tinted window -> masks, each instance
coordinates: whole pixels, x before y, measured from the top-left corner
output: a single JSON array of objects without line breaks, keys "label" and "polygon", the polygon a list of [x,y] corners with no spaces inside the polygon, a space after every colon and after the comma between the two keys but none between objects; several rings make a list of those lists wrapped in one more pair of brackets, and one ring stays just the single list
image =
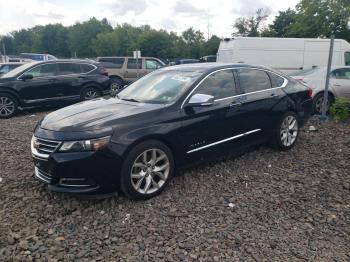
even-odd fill
[{"label": "tinted window", "polygon": [[234,79],[233,71],[231,70],[223,70],[225,71],[220,71],[213,74],[207,77],[196,90],[195,93],[205,94],[214,96],[215,99],[219,99],[233,96],[237,94]]},{"label": "tinted window", "polygon": [[125,58],[100,58],[99,61],[100,62],[106,67],[111,68],[122,68],[125,60]]},{"label": "tinted window", "polygon": [[6,73],[10,71],[11,70],[9,65],[2,65],[4,66],[0,66],[0,73]]},{"label": "tinted window", "polygon": [[87,73],[95,69],[96,68],[92,65],[88,64],[81,64],[81,69],[83,73]]},{"label": "tinted window", "polygon": [[345,64],[346,66],[350,66],[350,52],[346,52],[345,55]]},{"label": "tinted window", "polygon": [[43,77],[56,75],[57,69],[57,64],[46,64],[44,65],[38,66],[25,72],[27,74],[32,74],[34,78],[35,77]]},{"label": "tinted window", "polygon": [[[127,68],[130,69],[137,69],[136,59],[129,59],[131,58],[128,59]],[[138,68],[141,69],[142,69],[142,59],[138,59]]]},{"label": "tinted window", "polygon": [[158,61],[151,59],[146,59],[146,69],[149,69],[154,70],[158,68],[162,67],[162,66]]},{"label": "tinted window", "polygon": [[350,69],[346,69],[344,68],[342,69],[338,69],[333,71],[331,76],[334,78],[339,79],[350,80]]},{"label": "tinted window", "polygon": [[59,74],[62,75],[75,74],[79,74],[81,73],[80,64],[66,63],[60,63],[58,64],[59,70]]},{"label": "tinted window", "polygon": [[271,84],[270,79],[268,75],[265,71],[260,70],[248,69],[239,69],[238,71],[240,86],[242,90],[246,93],[249,93],[264,90],[269,89],[271,88]]},{"label": "tinted window", "polygon": [[283,80],[285,79],[273,73],[269,73],[271,79],[272,87],[281,87],[284,83],[285,80]]}]

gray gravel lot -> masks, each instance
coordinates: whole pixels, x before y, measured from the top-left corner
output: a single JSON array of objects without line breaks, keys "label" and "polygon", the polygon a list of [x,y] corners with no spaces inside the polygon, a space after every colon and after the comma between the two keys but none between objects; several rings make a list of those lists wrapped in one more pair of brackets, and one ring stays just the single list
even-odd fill
[{"label": "gray gravel lot", "polygon": [[279,152],[263,147],[235,158],[231,157],[184,171],[184,175],[175,177],[168,187],[159,197],[143,202],[132,202],[122,197],[103,200],[84,200],[50,192],[33,177],[33,166],[30,153],[30,138],[35,124],[47,112],[32,112],[21,114],[12,119],[0,121],[0,261],[211,261],[350,261],[350,122],[344,123],[310,121],[306,128],[311,124],[318,128],[316,132],[303,131],[295,148],[288,152]]}]

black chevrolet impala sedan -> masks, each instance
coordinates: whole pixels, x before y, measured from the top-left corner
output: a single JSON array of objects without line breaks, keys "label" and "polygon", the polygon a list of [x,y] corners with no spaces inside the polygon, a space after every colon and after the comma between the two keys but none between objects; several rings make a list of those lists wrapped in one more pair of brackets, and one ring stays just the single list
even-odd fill
[{"label": "black chevrolet impala sedan", "polygon": [[147,75],[126,88],[115,97],[95,99],[70,106],[51,113],[39,122],[35,129],[31,144],[31,149],[34,160],[36,177],[48,185],[51,191],[92,195],[119,192],[132,199],[145,199],[158,195],[167,185],[178,168],[200,160],[268,141],[275,148],[286,151],[294,146],[299,134],[299,129],[311,114],[311,90],[302,84],[280,73],[264,67],[239,64],[224,64],[214,63],[185,65],[163,68]]}]

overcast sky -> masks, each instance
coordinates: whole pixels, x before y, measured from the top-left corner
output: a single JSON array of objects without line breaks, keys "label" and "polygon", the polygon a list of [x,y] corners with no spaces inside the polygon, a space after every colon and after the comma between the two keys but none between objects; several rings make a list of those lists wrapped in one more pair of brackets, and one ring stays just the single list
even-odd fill
[{"label": "overcast sky", "polygon": [[284,10],[295,7],[299,0],[183,0],[174,0],[170,1],[164,0],[0,0],[0,34],[5,34],[17,29],[28,28],[37,25],[44,25],[50,23],[61,23],[64,25],[71,25],[79,21],[84,21],[94,16],[99,19],[106,18],[110,21],[113,26],[125,22],[136,26],[148,24],[157,29],[164,29],[171,31],[181,32],[191,26],[203,32],[207,35],[208,21],[208,16],[210,23],[210,33],[215,34],[221,37],[229,37],[232,32],[232,25],[237,17],[242,16],[251,15],[259,8],[269,8],[271,11],[270,22],[279,10]]}]

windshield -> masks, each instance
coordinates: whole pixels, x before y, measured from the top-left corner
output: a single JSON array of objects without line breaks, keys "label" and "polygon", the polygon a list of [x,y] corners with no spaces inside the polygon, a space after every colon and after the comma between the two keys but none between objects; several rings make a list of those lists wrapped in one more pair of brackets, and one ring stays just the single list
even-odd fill
[{"label": "windshield", "polygon": [[35,64],[36,64],[35,62],[33,63],[28,63],[18,67],[10,71],[2,76],[2,78],[7,78],[14,77],[19,74],[21,73]]},{"label": "windshield", "polygon": [[149,103],[164,104],[168,104],[173,102],[186,91],[189,86],[200,76],[200,72],[186,71],[167,70],[165,71],[156,71],[146,76],[135,82],[122,91],[118,95],[119,99],[137,102]]}]

